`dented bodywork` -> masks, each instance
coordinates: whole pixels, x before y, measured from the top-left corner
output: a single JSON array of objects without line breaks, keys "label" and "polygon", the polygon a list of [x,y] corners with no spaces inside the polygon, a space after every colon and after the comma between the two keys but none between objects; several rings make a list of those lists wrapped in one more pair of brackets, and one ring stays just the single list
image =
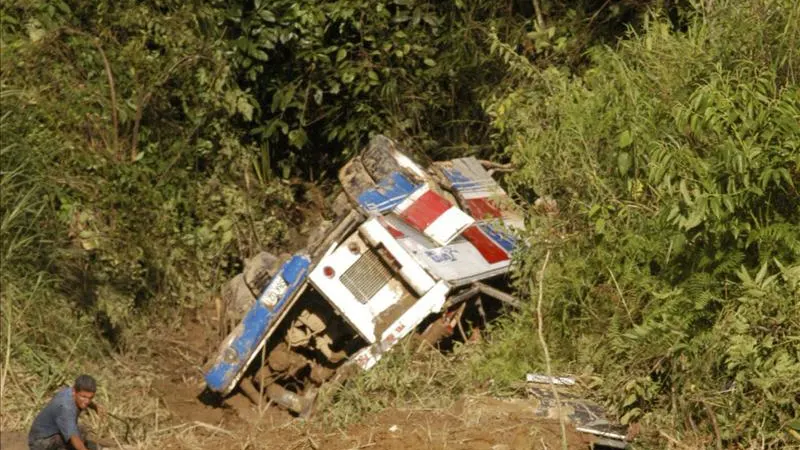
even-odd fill
[{"label": "dented bodywork", "polygon": [[272,279],[243,318],[241,323],[231,332],[221,346],[220,351],[215,363],[205,376],[208,387],[215,391],[227,394],[235,387],[246,367],[255,357],[268,338],[286,305],[299,296],[305,283],[310,263],[309,257],[302,255],[295,255],[281,266],[280,270]]},{"label": "dented bodywork", "polygon": [[[355,370],[369,370],[399,341],[412,334],[423,344],[436,345],[453,338],[456,328],[462,340],[480,338],[479,329],[508,308],[519,308],[519,302],[509,293],[506,277],[517,242],[514,231],[523,228],[523,219],[516,206],[492,177],[491,164],[468,157],[424,165],[417,163],[391,139],[377,135],[365,149],[338,172],[343,191],[333,205],[348,205],[339,212],[337,221],[324,227],[305,250],[279,258],[263,252],[245,263],[245,271],[227,283],[222,291],[227,313],[220,316],[237,321],[221,345],[204,376],[209,389],[226,396],[237,388],[255,403],[268,400],[303,416],[310,413],[319,387],[334,378],[340,381]],[[618,429],[606,422],[599,407],[565,392],[559,405],[546,389],[529,386],[529,394],[540,402],[539,415],[567,414],[568,420],[606,446],[624,448],[627,442]],[[571,378],[534,376],[528,381],[566,384]]]},{"label": "dented bodywork", "polygon": [[205,376],[209,389],[226,395],[238,388],[255,402],[264,397],[302,415],[310,410],[317,388],[348,366],[368,370],[400,340],[412,333],[430,344],[449,336],[470,313],[476,326],[517,302],[506,290],[504,275],[509,271],[515,244],[514,229],[522,226],[521,214],[481,162],[472,157],[424,165],[414,162],[409,153],[384,136],[376,136],[363,151],[340,170],[339,177],[345,200],[334,203],[350,205],[313,245],[287,259],[261,284],[248,275],[224,292],[245,291],[244,301],[226,299],[225,304],[236,303],[234,310],[247,311],[225,339]]}]

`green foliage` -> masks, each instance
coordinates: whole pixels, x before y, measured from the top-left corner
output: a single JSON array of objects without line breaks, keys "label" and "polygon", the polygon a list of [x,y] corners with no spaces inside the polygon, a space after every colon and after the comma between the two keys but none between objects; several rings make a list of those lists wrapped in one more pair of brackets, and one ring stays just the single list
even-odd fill
[{"label": "green foliage", "polygon": [[[122,348],[151,318],[181,304],[196,305],[255,250],[284,245],[305,218],[300,199],[306,180],[323,180],[374,131],[390,134],[440,158],[467,154],[511,159],[519,168],[506,179],[514,195],[547,194],[557,199],[561,213],[542,216],[531,206],[528,248],[520,252],[517,279],[524,295],[546,251],[553,252],[543,285],[550,353],[561,370],[590,374],[624,421],[682,424],[733,446],[759,441],[778,447],[797,423],[800,368],[798,268],[800,264],[800,119],[798,5],[788,0],[697,2],[540,2],[541,22],[529,2],[391,0],[184,2],[158,0],[141,2],[20,1],[2,5],[0,157],[3,342],[11,341],[11,359],[46,389],[62,381],[69,362]],[[531,309],[501,322],[484,345],[458,347],[450,362],[398,352],[339,396],[333,422],[393,402],[436,401],[441,391],[463,392],[471,384],[493,380],[491,391],[502,394],[527,372],[543,366]],[[668,8],[647,14],[647,6]]]},{"label": "green foliage", "polygon": [[[195,305],[206,300],[220,280],[240,267],[240,258],[283,242],[293,216],[284,212],[293,199],[291,188],[263,171],[256,175],[252,165],[261,151],[245,142],[246,130],[237,129],[231,118],[240,112],[232,108],[230,98],[241,94],[226,58],[222,27],[217,25],[218,7],[212,4],[118,2],[94,4],[62,2],[19,2],[3,6],[2,111],[2,205],[3,311],[19,320],[12,346],[12,359],[30,369],[38,366],[20,354],[32,342],[48,342],[54,329],[101,349],[100,336],[122,349],[145,317],[181,304]],[[40,358],[56,358],[63,353],[60,345],[38,347]],[[35,285],[40,298],[31,298],[26,291]]]},{"label": "green foliage", "polygon": [[485,24],[473,22],[477,16],[490,21],[502,11],[488,2],[466,2],[460,6],[446,3],[417,0],[390,0],[375,2],[360,0],[341,0],[336,2],[292,1],[257,2],[230,6],[225,19],[237,30],[233,40],[233,63],[242,77],[241,83],[248,86],[247,95],[239,100],[249,105],[245,119],[257,122],[252,130],[253,138],[269,151],[272,159],[289,161],[287,172],[314,177],[360,148],[368,134],[381,131],[399,137],[410,136],[430,148],[435,143],[462,144],[465,121],[479,134],[470,140],[486,140],[488,128],[477,101],[476,89],[489,85],[499,74],[497,60],[480,56]]},{"label": "green foliage", "polygon": [[302,221],[300,209],[293,206],[301,184],[291,177],[319,178],[360,145],[369,133],[379,131],[414,141],[440,155],[487,151],[489,125],[479,101],[504,78],[502,58],[487,52],[486,36],[517,42],[524,38],[532,12],[527,2],[506,6],[480,1],[455,2],[342,0],[335,2],[102,2],[98,3],[21,1],[2,6],[4,139],[3,164],[8,195],[4,197],[4,250],[10,278],[46,273],[54,279],[54,288],[82,314],[94,316],[107,336],[120,345],[125,325],[146,305],[182,304],[237,269],[241,257],[287,239],[291,221]]},{"label": "green foliage", "polygon": [[479,349],[473,345],[458,346],[452,355],[446,356],[418,340],[406,340],[383,357],[379,364],[367,372],[360,372],[347,382],[346,389],[332,383],[324,385],[316,408],[320,409],[334,403],[320,418],[324,425],[340,427],[358,420],[367,414],[377,412],[390,406],[395,407],[411,406],[425,408],[439,408],[447,406],[462,396],[477,381],[473,372],[463,370],[463,366],[480,357]]},{"label": "green foliage", "polygon": [[[552,249],[557,264],[548,269],[544,289],[550,301],[550,338],[566,370],[587,371],[603,377],[602,393],[611,397],[623,421],[657,422],[671,416],[680,423],[699,424],[726,444],[764,441],[775,448],[786,442],[785,425],[800,414],[798,399],[800,372],[800,294],[795,280],[800,261],[800,194],[800,91],[795,78],[798,71],[797,33],[800,10],[795,2],[771,1],[768,8],[756,3],[730,1],[690,15],[688,29],[680,33],[658,15],[650,15],[644,29],[613,47],[594,47],[589,53],[592,64],[579,78],[555,67],[533,73],[511,57],[508,62],[519,76],[518,86],[499,97],[489,108],[509,156],[522,168],[510,178],[512,190],[552,195],[559,203],[560,217],[532,215],[531,248],[521,255],[520,281],[535,275],[545,250]],[[508,359],[532,359],[518,351]]]},{"label": "green foliage", "polygon": [[34,376],[42,393],[63,381],[65,364],[75,367],[114,350],[136,350],[136,335],[161,318],[171,318],[176,307],[203,304],[223,280],[240,269],[242,259],[263,248],[296,247],[296,230],[320,214],[319,209],[308,217],[303,193],[315,188],[295,176],[318,179],[375,130],[431,144],[437,139],[452,144],[487,141],[489,127],[478,102],[478,88],[501,75],[499,61],[481,52],[486,21],[520,18],[492,4],[389,1],[380,3],[345,0],[322,4],[311,2],[85,2],[36,0],[3,3],[0,12],[3,50],[0,107],[2,186],[2,305],[4,318],[13,318],[13,326],[2,325],[2,342],[9,338],[12,372]]}]

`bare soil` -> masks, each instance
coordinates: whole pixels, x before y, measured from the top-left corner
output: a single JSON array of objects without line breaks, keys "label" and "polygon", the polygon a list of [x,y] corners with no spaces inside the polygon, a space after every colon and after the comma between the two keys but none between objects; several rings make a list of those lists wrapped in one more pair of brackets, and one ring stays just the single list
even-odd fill
[{"label": "bare soil", "polygon": [[[519,449],[560,449],[562,438],[558,422],[535,416],[533,403],[525,399],[501,400],[483,396],[463,398],[450,407],[441,409],[414,409],[392,408],[367,417],[343,429],[324,429],[316,416],[304,421],[275,406],[253,404],[242,395],[231,396],[220,405],[210,406],[199,399],[204,386],[202,374],[205,364],[220,340],[212,304],[207,310],[190,313],[174,326],[174,332],[158,330],[141,346],[148,351],[137,356],[138,361],[117,361],[125,369],[119,376],[135,376],[137,367],[145,367],[155,375],[152,381],[121,395],[139,397],[140,404],[155,405],[155,411],[140,415],[148,418],[135,423],[128,417],[131,433],[104,433],[99,442],[128,449],[284,449],[290,450],[309,449],[380,449],[397,450],[442,449],[506,450]],[[27,449],[26,432],[5,432],[0,436],[3,450]],[[566,435],[569,449],[589,449],[590,441],[583,435],[569,428]],[[103,432],[102,420],[94,423]]]},{"label": "bare soil", "polygon": [[[161,448],[179,449],[258,448],[283,449],[351,449],[368,448],[393,450],[442,449],[508,450],[515,449],[560,449],[562,438],[558,422],[534,416],[535,405],[527,399],[501,400],[488,397],[467,397],[444,409],[389,409],[368,417],[344,429],[323,429],[313,416],[308,420],[297,419],[278,407],[265,405],[254,405],[241,394],[226,399],[222,407],[207,406],[197,398],[203,386],[201,373],[205,357],[215,349],[219,340],[215,325],[207,321],[214,314],[206,310],[185,321],[180,335],[164,340],[168,348],[158,353],[165,359],[158,366],[164,369],[163,378],[153,385],[153,394],[158,396],[174,423],[193,428],[191,433],[177,433],[159,444]],[[589,449],[590,441],[583,435],[568,428],[567,437],[569,449]],[[169,355],[182,348],[180,358]]]},{"label": "bare soil", "polygon": [[[439,410],[389,409],[370,417],[345,429],[323,430],[312,422],[301,422],[273,408],[264,413],[253,411],[223,421],[217,429],[202,427],[202,445],[198,440],[198,433],[194,433],[191,440],[179,434],[162,444],[165,449],[207,448],[331,449],[337,450],[369,448],[393,450],[438,449],[500,450],[533,449],[561,449],[561,434],[558,422],[529,416],[523,408],[486,398],[464,400],[462,410],[457,407]],[[568,430],[567,435],[569,449],[588,449],[591,443],[573,430]]]}]

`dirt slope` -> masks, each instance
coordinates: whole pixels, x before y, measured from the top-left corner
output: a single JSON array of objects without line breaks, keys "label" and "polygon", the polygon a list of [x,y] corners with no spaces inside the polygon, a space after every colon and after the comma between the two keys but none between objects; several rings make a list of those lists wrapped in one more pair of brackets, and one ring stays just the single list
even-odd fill
[{"label": "dirt slope", "polygon": [[[98,418],[92,414],[83,414],[81,420],[100,432],[99,442],[128,449],[187,449],[202,450],[237,449],[377,449],[400,450],[435,449],[476,449],[496,450],[561,448],[561,434],[558,422],[534,416],[534,405],[528,400],[500,400],[487,397],[467,397],[444,409],[390,409],[368,417],[343,429],[323,429],[318,415],[306,420],[297,419],[277,407],[256,406],[240,395],[227,399],[222,406],[208,406],[197,397],[203,390],[203,367],[220,340],[212,304],[207,310],[190,313],[172,326],[172,330],[154,330],[150,337],[142,340],[137,357],[117,358],[115,371],[121,379],[143,378],[127,392],[115,392],[115,397],[125,399],[130,405],[106,405],[115,417]],[[2,432],[2,450],[22,450],[27,448],[26,432]],[[590,446],[583,435],[569,430],[567,436],[570,449],[586,449]]]},{"label": "dirt slope", "polygon": [[[215,325],[208,318],[214,316],[207,311],[183,322],[180,334],[163,340],[167,345],[157,354],[162,375],[153,385],[152,395],[160,399],[170,426],[176,431],[158,442],[161,448],[182,449],[259,448],[282,449],[345,449],[364,448],[408,450],[423,449],[557,449],[562,444],[559,422],[535,417],[533,404],[527,400],[500,400],[487,397],[464,398],[449,408],[440,410],[390,409],[369,417],[345,429],[323,430],[313,416],[309,421],[294,418],[278,407],[259,408],[240,395],[227,399],[222,408],[205,405],[197,398],[203,387],[202,370],[205,356],[216,347],[218,339]],[[583,449],[590,448],[585,436],[568,429],[569,448]]]},{"label": "dirt slope", "polygon": [[[218,428],[197,425],[188,433],[178,433],[161,442],[161,448],[178,449],[200,448],[207,449],[225,448],[316,449],[338,450],[368,448],[395,450],[440,449],[506,450],[517,449],[561,449],[561,437],[558,422],[530,417],[524,409],[516,405],[485,398],[466,400],[461,407],[439,410],[388,409],[343,430],[322,430],[313,423],[304,423],[273,410],[260,416],[262,421],[249,423],[241,417],[230,417],[221,421]],[[567,436],[570,449],[588,449],[590,444],[582,436],[570,430]],[[253,412],[251,417],[256,418],[259,413]]]}]

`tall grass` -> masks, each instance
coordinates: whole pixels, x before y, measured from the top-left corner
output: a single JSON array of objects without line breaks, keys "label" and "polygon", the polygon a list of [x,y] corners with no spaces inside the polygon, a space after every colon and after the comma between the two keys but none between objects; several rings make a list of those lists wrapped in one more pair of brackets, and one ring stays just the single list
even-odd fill
[{"label": "tall grass", "polygon": [[[48,8],[24,2],[2,6],[3,56],[0,60],[2,87],[0,94],[0,242],[3,362],[3,429],[23,427],[51,391],[84,371],[95,371],[102,384],[118,387],[110,367],[113,354],[139,350],[140,336],[152,325],[170,321],[180,306],[196,307],[208,302],[218,281],[241,268],[241,258],[285,239],[289,217],[272,213],[294,202],[292,189],[278,180],[259,183],[249,172],[253,147],[246,144],[222,103],[231,81],[224,57],[214,52],[217,37],[197,21],[213,9],[174,4],[163,9],[150,5],[86,8],[82,5]],[[143,44],[147,37],[158,40],[159,50],[153,51]],[[217,75],[203,78],[195,75],[203,71]]]},{"label": "tall grass", "polygon": [[46,154],[40,151],[56,144],[51,135],[40,130],[29,128],[32,117],[26,114],[24,93],[19,90],[5,90],[0,93],[3,114],[0,118],[0,133],[3,137],[0,147],[0,190],[2,194],[0,232],[2,267],[0,271],[0,305],[3,317],[0,334],[4,350],[2,376],[3,430],[16,429],[31,419],[30,415],[35,411],[29,406],[43,402],[53,387],[70,381],[78,371],[78,364],[100,356],[103,346],[92,329],[91,322],[75,320],[75,315],[57,288],[58,280],[49,269],[47,255],[55,251],[58,244],[53,233],[52,212],[47,196]]},{"label": "tall grass", "polygon": [[[530,248],[520,254],[522,289],[537,271],[547,250],[555,256],[547,275],[552,283],[544,288],[549,301],[551,351],[564,370],[588,373],[602,380],[599,391],[611,397],[621,420],[677,429],[684,436],[700,436],[711,447],[748,446],[779,448],[794,441],[789,430],[800,413],[800,347],[792,336],[800,335],[800,293],[798,289],[800,201],[800,92],[797,85],[800,5],[792,0],[705,2],[688,19],[686,31],[658,14],[650,15],[645,29],[615,46],[591,49],[592,65],[580,77],[552,69],[531,74],[489,108],[509,154],[520,168],[511,178],[512,190],[554,196],[560,207],[560,216],[531,214]],[[510,353],[487,360],[486,365],[522,366],[519,361],[542,364],[531,351],[512,344],[521,338],[536,342],[532,331],[514,323],[498,343]]]}]

